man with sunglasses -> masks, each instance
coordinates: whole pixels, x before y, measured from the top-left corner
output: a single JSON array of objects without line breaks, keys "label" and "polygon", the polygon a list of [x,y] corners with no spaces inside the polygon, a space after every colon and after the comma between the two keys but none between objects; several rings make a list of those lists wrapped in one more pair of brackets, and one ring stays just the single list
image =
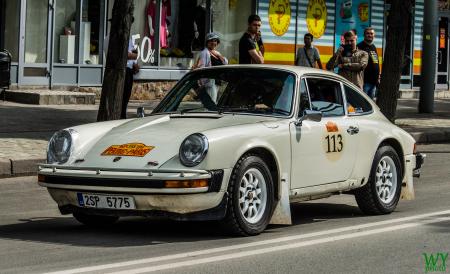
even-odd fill
[{"label": "man with sunglasses", "polygon": [[264,63],[264,47],[260,32],[261,24],[261,18],[257,15],[250,15],[248,19],[248,28],[241,38],[239,42],[239,64],[260,64]]}]

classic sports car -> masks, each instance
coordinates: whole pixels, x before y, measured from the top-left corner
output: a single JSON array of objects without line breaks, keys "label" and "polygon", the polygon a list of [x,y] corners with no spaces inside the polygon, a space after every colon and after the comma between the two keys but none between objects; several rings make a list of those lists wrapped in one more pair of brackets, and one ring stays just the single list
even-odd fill
[{"label": "classic sports car", "polygon": [[336,74],[320,70],[289,66],[256,65],[238,66],[229,65],[192,71],[184,76],[152,112],[147,117],[89,124],[65,129],[55,133],[48,145],[47,163],[39,166],[38,184],[47,188],[51,196],[57,203],[62,214],[71,214],[82,223],[90,225],[114,223],[121,216],[141,216],[170,218],[178,220],[219,220],[222,226],[239,235],[254,235],[263,231],[269,223],[291,224],[289,202],[322,198],[341,193],[354,194],[361,210],[368,214],[387,214],[395,210],[400,198],[414,199],[413,176],[418,176],[425,155],[417,153],[414,139],[406,132],[388,121],[373,102],[355,86]]}]

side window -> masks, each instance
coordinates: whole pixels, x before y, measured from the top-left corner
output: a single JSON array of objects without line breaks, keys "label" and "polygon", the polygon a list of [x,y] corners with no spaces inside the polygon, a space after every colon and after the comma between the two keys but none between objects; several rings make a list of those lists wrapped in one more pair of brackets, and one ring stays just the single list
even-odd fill
[{"label": "side window", "polygon": [[312,78],[307,79],[308,89],[310,95],[311,101],[312,110],[321,111],[323,116],[324,117],[343,116],[345,113],[342,94],[339,82],[334,81],[326,79]]},{"label": "side window", "polygon": [[356,114],[367,113],[372,111],[372,107],[370,103],[361,95],[355,90],[352,88],[346,85],[344,85],[345,93],[347,101],[347,110],[349,115]]},{"label": "side window", "polygon": [[306,83],[305,79],[302,79],[300,85],[300,90],[299,95],[300,93],[299,104],[299,112],[298,116],[302,116],[304,111],[308,109],[311,109],[310,104],[310,102],[307,90]]}]

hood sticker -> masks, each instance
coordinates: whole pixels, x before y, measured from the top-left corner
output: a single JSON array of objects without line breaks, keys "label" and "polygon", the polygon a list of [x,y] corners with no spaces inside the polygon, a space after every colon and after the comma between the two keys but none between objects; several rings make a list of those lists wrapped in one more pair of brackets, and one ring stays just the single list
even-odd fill
[{"label": "hood sticker", "polygon": [[144,156],[154,148],[154,146],[146,146],[145,144],[141,143],[127,143],[129,144],[117,145],[112,145],[105,150],[101,155],[104,156],[127,156],[142,157]]}]

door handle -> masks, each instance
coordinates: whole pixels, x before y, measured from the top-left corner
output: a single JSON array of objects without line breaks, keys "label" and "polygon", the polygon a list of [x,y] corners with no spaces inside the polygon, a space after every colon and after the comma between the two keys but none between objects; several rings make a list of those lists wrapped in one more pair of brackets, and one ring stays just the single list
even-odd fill
[{"label": "door handle", "polygon": [[353,135],[359,133],[359,128],[356,126],[350,126],[347,130],[347,132],[351,135]]}]

